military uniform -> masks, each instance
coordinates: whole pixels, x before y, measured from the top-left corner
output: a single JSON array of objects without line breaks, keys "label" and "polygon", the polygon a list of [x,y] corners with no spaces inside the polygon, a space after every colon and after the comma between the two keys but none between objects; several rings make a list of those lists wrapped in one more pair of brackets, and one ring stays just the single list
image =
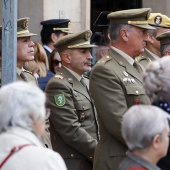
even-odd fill
[{"label": "military uniform", "polygon": [[146,160],[136,155],[129,151],[128,151],[126,155],[128,156],[121,162],[121,163],[118,169],[116,170],[160,170],[160,168],[155,165],[152,164]]},{"label": "military uniform", "polygon": [[[156,29],[157,27],[157,31],[156,32],[148,33],[152,35],[151,37],[154,39],[156,38],[157,33],[159,33],[159,34],[163,32],[168,31],[170,28],[170,18],[167,17],[167,16],[160,13],[151,13],[148,19],[148,24],[155,27]],[[157,55],[151,52],[152,48],[155,48],[155,50],[155,51],[158,50],[158,51],[161,49],[157,49],[154,46],[153,42],[148,41],[146,44],[146,47],[144,53],[134,59],[139,63],[140,63],[145,69],[148,64],[148,63],[152,61],[159,60],[160,56],[159,58],[158,53]],[[150,45],[147,44],[151,43],[150,44]],[[151,48],[149,47],[152,46]],[[154,35],[155,33],[156,35]]]},{"label": "military uniform", "polygon": [[144,53],[143,53],[134,59],[145,68],[147,67],[145,66],[147,66],[149,62],[157,60],[159,60],[159,57],[158,56],[147,49],[145,47],[145,49]]},{"label": "military uniform", "polygon": [[[119,164],[123,159],[127,150],[127,147],[123,138],[121,134],[121,127],[122,117],[124,114],[131,106],[139,104],[151,104],[149,99],[145,93],[142,81],[142,70],[141,66],[134,61],[134,59],[121,50],[126,43],[118,39],[123,37],[119,34],[117,40],[115,40],[109,50],[108,54],[104,57],[93,67],[90,78],[90,93],[94,101],[98,116],[100,137],[100,140],[95,151],[94,162],[94,166],[93,170],[116,170]],[[114,12],[109,14],[108,17],[110,20],[110,24],[130,24],[136,27],[140,27],[144,29],[154,29],[147,24],[147,19],[150,9],[142,8],[144,9],[134,9]]]},{"label": "military uniform", "polygon": [[[51,108],[50,125],[50,130],[52,146],[55,151],[59,152],[65,161],[67,166],[68,170],[92,170],[93,161],[93,157],[96,146],[99,139],[98,130],[98,126],[96,116],[96,111],[92,100],[90,96],[88,88],[89,84],[89,80],[80,74],[82,74],[86,71],[75,66],[73,53],[67,53],[66,49],[77,51],[77,59],[80,55],[80,64],[84,64],[81,60],[84,57],[88,57],[89,61],[91,59],[89,50],[87,50],[86,55],[77,48],[83,49],[87,48],[96,47],[96,45],[90,45],[90,38],[93,33],[89,30],[85,30],[74,34],[72,34],[61,37],[54,45],[54,46],[62,56],[61,57],[62,61],[64,61],[59,73],[56,74],[48,83],[46,88],[47,100],[47,107]],[[69,62],[67,62],[63,56],[69,56]],[[62,54],[63,50],[65,55]]]},{"label": "military uniform", "polygon": [[122,56],[112,48],[109,52],[108,56],[102,58],[94,67],[91,74],[90,81],[90,92],[94,100],[98,115],[99,126],[100,130],[100,140],[97,146],[95,153],[94,166],[94,170],[110,170],[115,168],[123,157],[125,157],[125,153],[127,149],[127,147],[122,137],[120,129],[121,129],[121,125],[122,117],[129,107],[138,104],[150,104],[150,100],[146,95],[143,86],[142,81],[142,77],[130,63]]},{"label": "military uniform", "polygon": [[[95,148],[97,144],[98,136],[97,132],[98,132],[97,122],[96,118],[96,114],[92,100],[89,94],[82,84],[63,66],[60,71],[62,72],[56,74],[61,76],[57,77],[53,77],[49,82],[46,89],[47,97],[47,107],[51,108],[50,125],[51,140],[53,149],[61,154],[69,170],[83,170],[92,169],[93,156]],[[56,101],[63,97],[63,105],[58,104]],[[89,81],[86,79],[87,83]]]},{"label": "military uniform", "polygon": [[[32,82],[37,85],[38,85],[37,81],[33,75],[32,74],[32,73],[24,69],[22,70],[18,68],[17,69],[17,80],[20,80],[28,82]],[[22,77],[21,71],[24,75]]]}]

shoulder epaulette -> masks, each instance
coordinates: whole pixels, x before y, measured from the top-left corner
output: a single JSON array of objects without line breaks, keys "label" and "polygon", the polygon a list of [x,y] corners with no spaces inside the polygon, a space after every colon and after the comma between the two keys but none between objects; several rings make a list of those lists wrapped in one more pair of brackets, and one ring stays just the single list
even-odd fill
[{"label": "shoulder epaulette", "polygon": [[63,78],[63,73],[59,72],[57,72],[57,73],[54,77],[58,79],[63,79],[64,77]]},{"label": "shoulder epaulette", "polygon": [[103,64],[107,62],[107,61],[111,59],[112,58],[108,55],[107,55],[103,57],[96,63],[103,63]]}]

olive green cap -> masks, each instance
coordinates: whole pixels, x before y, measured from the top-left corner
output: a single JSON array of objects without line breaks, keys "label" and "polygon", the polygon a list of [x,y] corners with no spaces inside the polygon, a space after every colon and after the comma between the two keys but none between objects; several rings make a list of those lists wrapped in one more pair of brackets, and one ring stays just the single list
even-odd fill
[{"label": "olive green cap", "polygon": [[170,28],[170,18],[165,15],[164,15],[160,13],[151,13],[148,20],[148,24],[152,26],[161,27],[166,28]]},{"label": "olive green cap", "polygon": [[27,17],[23,18],[21,18],[17,20],[17,38],[22,37],[29,37],[37,35],[38,34],[30,33],[28,29],[29,24],[29,20],[31,20]]},{"label": "olive green cap", "polygon": [[109,16],[107,16],[110,21],[110,24],[127,24],[142,28],[147,29],[156,29],[154,28],[149,25],[148,26],[148,21],[147,21],[149,17],[151,10],[150,8],[141,8],[139,9],[134,9],[124,10],[113,12],[109,14],[107,15]]},{"label": "olive green cap", "polygon": [[160,41],[160,44],[163,44],[161,45],[166,44],[170,44],[170,31],[166,31],[168,32],[165,32],[161,34],[156,37],[157,40]]},{"label": "olive green cap", "polygon": [[76,33],[68,35],[62,36],[64,37],[59,38],[54,45],[54,47],[59,51],[57,52],[61,52],[67,49],[80,48],[87,48],[98,47],[95,45],[90,44],[90,39],[92,35],[92,34],[91,30],[85,30],[77,33]]}]

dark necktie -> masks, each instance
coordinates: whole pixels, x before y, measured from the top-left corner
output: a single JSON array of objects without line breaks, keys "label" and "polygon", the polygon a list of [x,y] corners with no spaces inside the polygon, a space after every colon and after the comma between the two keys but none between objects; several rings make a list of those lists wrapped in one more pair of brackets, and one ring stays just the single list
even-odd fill
[{"label": "dark necktie", "polygon": [[139,64],[138,64],[135,60],[133,65],[140,75],[141,74],[143,73],[142,69]]},{"label": "dark necktie", "polygon": [[27,80],[25,76],[23,70],[20,74],[20,76],[24,81],[28,81]]}]

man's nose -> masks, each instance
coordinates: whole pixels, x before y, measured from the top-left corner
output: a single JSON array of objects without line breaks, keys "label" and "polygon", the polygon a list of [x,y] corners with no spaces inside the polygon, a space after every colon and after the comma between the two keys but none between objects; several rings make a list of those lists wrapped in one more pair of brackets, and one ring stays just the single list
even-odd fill
[{"label": "man's nose", "polygon": [[30,42],[29,46],[31,47],[35,47],[33,46],[35,45],[33,41],[30,41]]}]

